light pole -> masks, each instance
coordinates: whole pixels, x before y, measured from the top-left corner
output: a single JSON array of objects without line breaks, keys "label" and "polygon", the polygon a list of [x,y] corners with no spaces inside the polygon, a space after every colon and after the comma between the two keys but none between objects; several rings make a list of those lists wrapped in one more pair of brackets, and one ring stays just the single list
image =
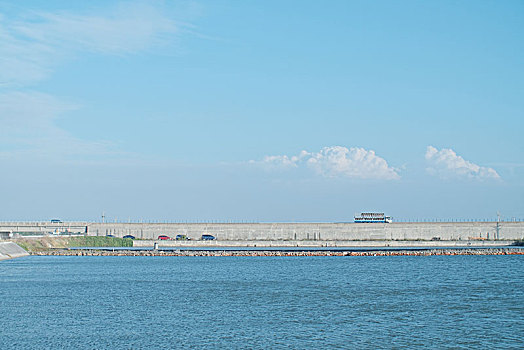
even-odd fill
[{"label": "light pole", "polygon": [[500,238],[500,227],[501,229],[500,222],[500,214],[501,213],[497,212],[497,216],[496,231],[496,237],[498,241]]}]

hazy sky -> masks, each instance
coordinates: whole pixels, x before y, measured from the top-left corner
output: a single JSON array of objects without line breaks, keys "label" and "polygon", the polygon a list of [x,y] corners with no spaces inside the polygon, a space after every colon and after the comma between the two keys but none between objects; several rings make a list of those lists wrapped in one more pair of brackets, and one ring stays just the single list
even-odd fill
[{"label": "hazy sky", "polygon": [[351,221],[356,211],[383,211],[397,219],[495,218],[497,210],[507,219],[524,217],[524,1],[517,1],[136,1],[0,1],[0,220],[99,220],[103,211],[109,220]]}]

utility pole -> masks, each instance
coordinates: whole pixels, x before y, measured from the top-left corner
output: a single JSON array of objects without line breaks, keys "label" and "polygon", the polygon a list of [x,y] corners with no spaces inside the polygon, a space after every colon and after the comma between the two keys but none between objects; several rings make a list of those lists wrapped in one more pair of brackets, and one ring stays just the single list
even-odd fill
[{"label": "utility pole", "polygon": [[496,231],[496,239],[499,240],[500,238],[500,214],[501,213],[497,212],[497,216]]},{"label": "utility pole", "polygon": [[102,223],[105,223],[105,212],[102,212],[101,219],[102,217]]}]

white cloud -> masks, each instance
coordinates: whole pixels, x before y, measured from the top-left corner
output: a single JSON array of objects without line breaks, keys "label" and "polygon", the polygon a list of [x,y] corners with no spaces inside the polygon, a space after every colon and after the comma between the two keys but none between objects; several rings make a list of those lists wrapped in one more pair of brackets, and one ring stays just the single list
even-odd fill
[{"label": "white cloud", "polygon": [[109,144],[105,142],[85,141],[74,137],[67,132],[55,125],[55,120],[63,113],[78,108],[73,104],[66,103],[50,95],[37,92],[13,92],[0,94],[0,154],[3,158],[24,156],[39,157],[50,157],[78,155],[109,154]]},{"label": "white cloud", "polygon": [[[290,157],[286,155],[282,155],[266,156],[263,158],[262,162],[257,162],[263,164],[268,167],[273,168],[294,168],[298,167],[299,162],[300,162],[306,157],[310,155],[307,151],[302,151],[299,155]],[[256,162],[251,160],[251,163],[258,163]]]},{"label": "white cloud", "polygon": [[425,158],[429,166],[428,166],[427,171],[431,174],[438,176],[445,179],[454,177],[476,179],[499,179],[500,177],[498,173],[493,169],[488,167],[483,167],[465,160],[451,149],[443,149],[439,150],[432,146],[428,146],[426,151]]},{"label": "white cloud", "polygon": [[297,166],[296,162],[295,162],[287,156],[283,155],[284,156],[266,156],[263,158],[263,162],[269,165],[277,166],[278,167],[282,166],[285,167],[297,167]]},{"label": "white cloud", "polygon": [[37,82],[45,78],[52,72],[55,65],[66,57],[88,52],[122,55],[138,52],[160,44],[165,44],[173,41],[179,29],[177,23],[166,15],[162,9],[146,3],[126,3],[101,14],[77,14],[66,12],[51,13],[45,12],[35,12],[16,18],[10,18],[0,13],[0,82],[15,87]]},{"label": "white cloud", "polygon": [[400,178],[397,170],[389,166],[386,160],[376,155],[374,151],[356,147],[347,148],[341,146],[323,147],[319,152],[311,152],[303,151],[299,154],[294,156],[281,155],[273,156],[266,156],[260,163],[271,167],[296,168],[304,166],[312,169],[322,176],[331,177],[342,177],[372,179],[384,179],[391,180]]},{"label": "white cloud", "polygon": [[13,23],[7,20],[4,16],[0,14],[0,79],[1,87],[18,87],[44,79],[50,73],[50,64],[52,60],[53,51],[48,45],[28,39],[14,33]]},{"label": "white cloud", "polygon": [[116,7],[85,14],[66,12],[30,12],[6,15],[0,14],[0,89],[4,92],[0,93],[0,157],[49,157],[58,158],[69,155],[114,155],[122,153],[113,151],[114,145],[104,141],[86,141],[74,136],[57,126],[56,119],[60,116],[79,107],[63,101],[53,96],[32,90],[22,92],[23,88],[46,79],[60,62],[87,53],[114,55],[127,55],[174,42],[180,28],[161,6],[156,6],[146,2],[140,3],[126,2]]},{"label": "white cloud", "polygon": [[36,15],[36,20],[29,23],[16,23],[14,30],[28,38],[57,47],[70,48],[82,51],[90,51],[114,54],[131,53],[145,49],[152,45],[165,42],[178,31],[174,21],[168,18],[157,8],[144,4],[130,4],[121,6],[106,15],[81,15],[64,12],[60,13],[40,13]]},{"label": "white cloud", "polygon": [[40,132],[47,128],[52,128],[51,121],[55,118],[57,114],[77,108],[72,104],[67,104],[50,95],[42,93],[29,91],[23,92],[16,91],[14,92],[0,94],[0,123],[2,127],[0,130],[0,134],[3,138],[8,137],[14,133],[19,132],[27,132],[28,129],[38,129]]}]

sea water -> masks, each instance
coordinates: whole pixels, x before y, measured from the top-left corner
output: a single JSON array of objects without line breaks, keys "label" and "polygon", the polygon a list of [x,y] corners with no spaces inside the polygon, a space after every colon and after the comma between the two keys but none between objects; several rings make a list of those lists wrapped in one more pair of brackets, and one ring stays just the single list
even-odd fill
[{"label": "sea water", "polygon": [[66,348],[89,349],[188,348],[280,348],[295,349],[318,348],[524,348],[524,256],[438,256],[384,257],[91,257],[32,256],[0,262],[0,349],[53,349]]}]

